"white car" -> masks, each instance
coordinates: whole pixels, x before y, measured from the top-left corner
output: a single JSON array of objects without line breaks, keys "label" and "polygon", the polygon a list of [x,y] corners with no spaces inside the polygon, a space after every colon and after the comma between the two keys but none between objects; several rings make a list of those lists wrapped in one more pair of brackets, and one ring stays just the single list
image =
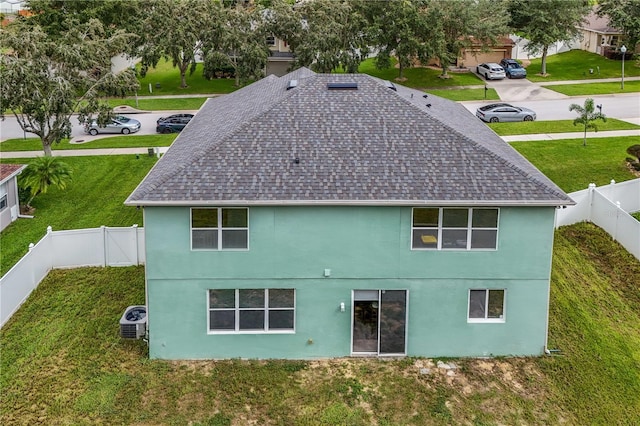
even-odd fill
[{"label": "white car", "polygon": [[477,74],[484,76],[485,80],[501,79],[505,79],[506,75],[504,68],[500,65],[496,63],[483,63],[478,65],[476,69]]}]

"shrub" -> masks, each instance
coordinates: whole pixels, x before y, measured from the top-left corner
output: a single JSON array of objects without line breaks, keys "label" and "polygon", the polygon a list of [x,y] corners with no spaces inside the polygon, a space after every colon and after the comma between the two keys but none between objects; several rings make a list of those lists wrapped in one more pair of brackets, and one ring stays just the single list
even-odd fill
[{"label": "shrub", "polygon": [[626,152],[630,155],[635,156],[639,162],[640,160],[640,144],[636,144],[627,148]]}]

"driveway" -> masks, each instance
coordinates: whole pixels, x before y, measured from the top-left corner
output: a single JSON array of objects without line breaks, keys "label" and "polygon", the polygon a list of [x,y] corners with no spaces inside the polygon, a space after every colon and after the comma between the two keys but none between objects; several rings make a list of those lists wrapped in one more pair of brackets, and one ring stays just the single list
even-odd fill
[{"label": "driveway", "polygon": [[505,79],[501,80],[491,80],[486,82],[487,86],[496,90],[498,95],[502,101],[511,102],[543,100],[567,99],[569,96],[547,89],[536,83],[533,83],[526,79]]}]

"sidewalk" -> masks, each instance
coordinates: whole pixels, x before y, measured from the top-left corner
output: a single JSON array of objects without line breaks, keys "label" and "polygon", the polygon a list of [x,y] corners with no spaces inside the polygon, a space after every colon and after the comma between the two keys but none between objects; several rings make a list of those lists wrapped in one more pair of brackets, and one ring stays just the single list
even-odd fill
[{"label": "sidewalk", "polygon": [[[116,148],[94,149],[62,150],[53,150],[51,155],[58,157],[89,156],[116,155],[131,155],[135,154],[142,155],[149,155],[149,149],[155,149],[142,147],[140,148]],[[10,152],[0,152],[0,159],[15,158],[29,158],[40,157],[44,155],[43,151],[14,151]],[[153,155],[164,154],[169,147],[156,147],[157,151],[155,150]]]},{"label": "sidewalk", "polygon": [[[560,133],[537,134],[501,136],[505,142],[525,141],[554,140],[571,139],[582,139],[584,136],[584,131],[580,132]],[[595,132],[590,129],[587,133],[587,139],[594,138],[612,137],[621,136],[635,136],[640,138],[640,129],[628,130],[606,131]]]}]

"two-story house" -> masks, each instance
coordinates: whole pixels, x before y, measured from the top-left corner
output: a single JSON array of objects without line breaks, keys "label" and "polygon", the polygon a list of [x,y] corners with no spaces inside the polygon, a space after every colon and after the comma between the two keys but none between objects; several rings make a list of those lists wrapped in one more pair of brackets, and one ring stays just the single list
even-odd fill
[{"label": "two-story house", "polygon": [[146,298],[150,357],[167,359],[272,358],[306,359],[364,355],[455,356],[542,355],[546,341],[555,209],[574,203],[565,193],[461,105],[365,75],[316,74],[303,68],[282,77],[270,76],[228,95],[208,100],[125,203],[143,208],[146,249]]}]

